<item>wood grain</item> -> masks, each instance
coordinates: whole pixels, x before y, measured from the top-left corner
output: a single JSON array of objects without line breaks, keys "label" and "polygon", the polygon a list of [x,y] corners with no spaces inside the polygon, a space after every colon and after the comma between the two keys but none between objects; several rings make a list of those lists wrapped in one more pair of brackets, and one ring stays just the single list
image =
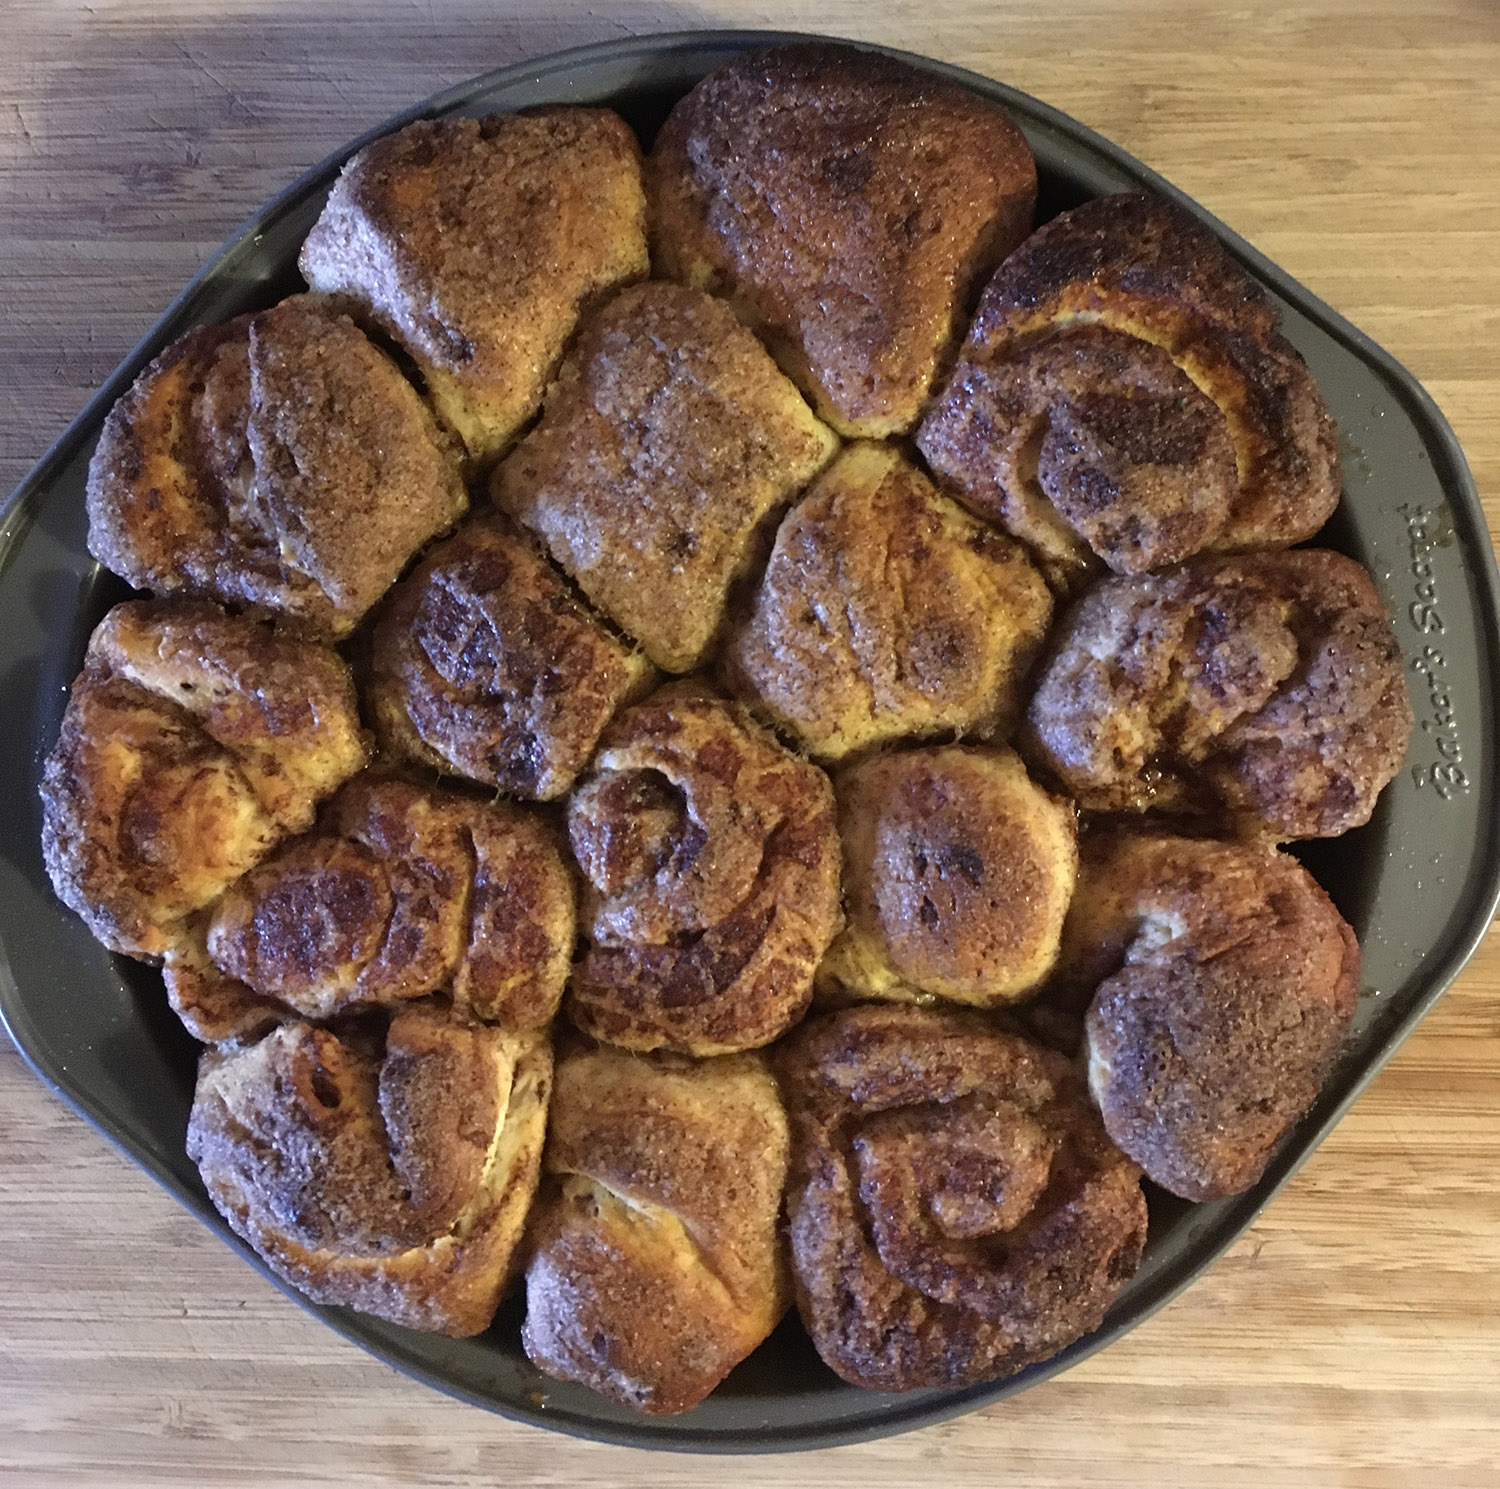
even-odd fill
[{"label": "wood grain", "polygon": [[[723,1473],[741,1484],[829,1484],[1318,1486],[1495,1485],[1500,1461],[1500,941],[1493,930],[1476,961],[1283,1195],[1210,1274],[1130,1337],[1058,1380],[978,1415],[884,1443],[731,1465],[575,1443],[450,1402],[363,1355],[283,1299],[46,1091],[7,1045],[0,1059],[0,1485],[686,1485]],[[576,44],[642,31],[733,25],[818,30],[912,47],[1012,82],[1102,131],[1184,188],[1402,359],[1436,396],[1466,448],[1495,530],[1500,515],[1500,13],[1489,0],[1318,0],[1310,5],[1076,0],[1045,6],[930,0],[919,8],[827,2],[440,5],[371,0],[348,12],[323,0],[247,5],[5,2],[0,18],[0,489],[19,479],[223,236],[307,165],[410,101],[488,68]]]}]

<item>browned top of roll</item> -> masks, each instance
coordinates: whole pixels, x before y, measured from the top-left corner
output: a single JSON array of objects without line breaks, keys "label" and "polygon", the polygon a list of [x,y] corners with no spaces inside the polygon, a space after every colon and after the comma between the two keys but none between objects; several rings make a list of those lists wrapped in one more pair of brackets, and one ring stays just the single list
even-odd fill
[{"label": "browned top of roll", "polygon": [[1010,750],[953,746],[888,754],[849,769],[837,782],[847,925],[818,969],[818,986],[864,996],[912,1000],[927,993],[984,1007],[1023,998],[1039,985],[1054,961],[1077,867],[1074,809],[1030,780],[1019,758]]},{"label": "browned top of roll", "polygon": [[1023,136],[1002,112],[962,88],[887,57],[845,46],[801,44],[740,56],[699,83],[675,108],[658,136],[648,167],[654,257],[666,275],[728,295],[833,427],[845,434],[879,438],[909,430],[962,331],[962,320],[982,279],[1030,230],[1036,195],[1035,163]]},{"label": "browned top of roll", "polygon": [[1118,573],[1136,573],[1182,560],[1214,543],[1240,491],[1235,452],[1222,411],[1159,346],[1099,325],[1081,325],[1032,341],[995,362],[964,361],[916,438],[933,471],[972,509],[999,522],[1029,546],[1056,589],[1075,588],[1103,563]]},{"label": "browned top of roll", "polygon": [[737,691],[754,697],[776,723],[792,732],[812,754],[832,762],[880,742],[953,730],[984,737],[1007,729],[1020,708],[1020,687],[1044,639],[1053,606],[1045,582],[1018,545],[947,500],[892,446],[861,443],[847,447],[783,522],[750,618],[726,650],[726,670]]},{"label": "browned top of roll", "polygon": [[814,969],[840,924],[838,839],[831,784],[819,769],[793,756],[750,720],[741,708],[690,684],[674,684],[623,713],[606,732],[593,770],[568,803],[568,824],[573,851],[586,879],[583,919],[591,944],[574,971],[569,1006],[574,1021],[597,1038],[642,1051],[664,1047],[701,1056],[769,1044],[803,1015],[810,999]]},{"label": "browned top of roll", "polygon": [[552,1060],[545,1039],[509,1036],[426,1003],[403,1008],[384,1033],[351,1031],[346,1037],[303,1023],[282,1025],[256,1044],[203,1056],[186,1142],[211,1196],[230,1224],[278,1273],[317,1301],[346,1304],[403,1324],[463,1336],[488,1326],[505,1285],[537,1176]]},{"label": "browned top of roll", "polygon": [[[1006,260],[984,291],[946,403],[956,403],[993,380],[998,387],[980,398],[1004,397],[1005,362],[1026,356],[1029,343],[1048,337],[1066,338],[1082,326],[1100,326],[1160,347],[1217,407],[1235,452],[1239,482],[1222,527],[1198,546],[1226,550],[1287,545],[1311,537],[1334,511],[1340,489],[1336,429],[1304,363],[1277,328],[1279,318],[1266,293],[1191,214],[1162,198],[1128,193],[1093,199],[1043,225]],[[992,442],[970,428],[957,407],[944,407],[921,438],[956,490],[982,508],[997,506],[994,485],[1003,475],[1006,426]],[[1192,440],[1206,410],[1189,398],[1172,418],[1175,439]]]},{"label": "browned top of roll", "polygon": [[833,455],[838,442],[723,302],[682,286],[652,283],[625,289],[588,321],[548,393],[542,420],[496,473],[491,491],[502,507],[535,531],[594,603],[637,639],[655,663],[672,672],[688,672],[704,661],[720,631],[733,582],[763,557],[770,536],[761,530]]},{"label": "browned top of roll", "polygon": [[427,540],[456,521],[468,503],[456,464],[427,407],[394,365],[349,319],[305,295],[258,314],[188,333],[154,361],[110,412],[89,468],[90,552],[137,587],[161,593],[185,593],[268,608],[315,636],[338,637],[351,630]]},{"label": "browned top of roll", "polygon": [[299,266],[313,288],[347,295],[415,358],[439,416],[458,433],[472,457],[485,462],[502,452],[536,407],[581,310],[593,296],[648,272],[639,144],[628,126],[610,110],[556,107],[519,114],[418,121],[367,146],[347,163],[301,252]]},{"label": "browned top of roll", "polygon": [[1076,906],[1069,917],[1059,975],[1062,995],[1094,991],[1086,1022],[1090,1084],[1112,1139],[1158,1183],[1187,1199],[1202,1201],[1242,1191],[1257,1181],[1283,1135],[1314,1101],[1355,1011],[1360,961],[1355,935],[1320,887],[1295,859],[1266,845],[1187,839],[1166,834],[1098,833],[1085,836]]},{"label": "browned top of roll", "polygon": [[793,1151],[787,1210],[798,1305],[813,1342],[832,1369],[854,1384],[882,1390],[965,1386],[1011,1373],[1054,1354],[1095,1327],[1139,1261],[1148,1221],[1137,1168],[1111,1144],[1070,1062],[969,1012],[866,1005],[806,1025],[779,1049],[777,1065],[792,1122]]},{"label": "browned top of roll", "polygon": [[332,650],[285,637],[199,601],[134,602],[118,605],[106,615],[90,639],[84,670],[75,682],[57,743],[43,765],[43,858],[57,893],[111,949],[142,957],[159,957],[183,932],[183,917],[209,903],[286,834],[309,826],[317,803],[365,763],[365,750],[350,673]]},{"label": "browned top of roll", "polygon": [[1149,807],[1203,811],[1226,817],[1238,830],[1283,839],[1335,836],[1368,820],[1378,794],[1400,767],[1412,725],[1398,643],[1373,581],[1357,562],[1329,550],[1306,550],[1226,559],[1199,559],[1172,573],[1102,582],[1060,624],[1030,707],[1028,738],[1082,806],[1106,811]]},{"label": "browned top of roll", "polygon": [[368,702],[381,743],[409,759],[529,798],[551,801],[570,789],[616,709],[648,687],[653,672],[646,658],[612,635],[573,595],[542,554],[505,517],[493,514],[466,524],[454,537],[434,548],[397,588],[375,627]]},{"label": "browned top of roll", "polygon": [[530,1359],[550,1375],[582,1382],[620,1404],[654,1415],[681,1412],[696,1404],[769,1334],[788,1304],[789,1291],[777,1228],[788,1153],[787,1123],[775,1082],[760,1057],[738,1054],[699,1062],[668,1055],[647,1058],[599,1048],[573,1055],[560,1062],[544,1165],[550,1182],[536,1219],[523,1341]]},{"label": "browned top of roll", "polygon": [[574,889],[552,826],[530,811],[396,780],[360,776],[334,797],[316,831],[286,844],[234,884],[212,914],[206,949],[220,971],[305,1017],[324,1019],[353,1006],[400,1003],[445,989],[459,1007],[513,1029],[536,1028],[551,1019],[563,992],[574,943]]}]

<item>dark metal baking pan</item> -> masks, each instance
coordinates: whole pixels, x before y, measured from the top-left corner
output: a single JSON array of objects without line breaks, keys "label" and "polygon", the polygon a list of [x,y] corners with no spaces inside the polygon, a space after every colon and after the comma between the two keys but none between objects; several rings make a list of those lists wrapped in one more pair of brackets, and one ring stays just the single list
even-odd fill
[{"label": "dark metal baking pan", "polygon": [[[1010,1379],[960,1392],[866,1393],[841,1383],[820,1362],[793,1317],[700,1408],[676,1419],[644,1419],[536,1372],[518,1345],[519,1304],[510,1302],[488,1334],[462,1342],[414,1333],[333,1308],[313,1310],[339,1332],[429,1384],[505,1415],[595,1439],[662,1448],[744,1452],[809,1448],[896,1433],[969,1411],[1047,1378],[1122,1334],[1172,1297],[1234,1240],[1300,1164],[1462,967],[1486,930],[1500,892],[1496,780],[1497,574],[1481,507],[1459,446],[1430,398],[1392,358],[1158,176],[1089,130],[1012,88],[937,62],[905,58],[1004,106],[1026,132],[1039,163],[1043,217],[1102,192],[1142,188],[1176,199],[1208,224],[1283,307],[1286,333],[1307,359],[1343,433],[1344,500],[1325,538],[1369,565],[1396,620],[1418,723],[1408,761],[1368,827],[1304,855],[1358,931],[1365,953],[1362,997],[1352,1035],[1326,1091],[1251,1193],[1196,1208],[1155,1192],[1145,1261],[1100,1330],[1047,1363]],[[12,802],[0,823],[0,1010],[13,1039],[42,1079],[254,1263],[212,1208],[182,1148],[197,1048],[168,1013],[157,973],[106,953],[52,895],[40,862],[38,781],[91,627],[125,588],[88,558],[83,494],[86,466],[107,409],[149,358],[187,328],[267,304],[300,287],[294,258],[353,142],[264,208],[212,259],[10,499],[0,520],[0,759]],[[374,131],[380,134],[413,118],[491,112],[553,102],[613,104],[649,142],[674,100],[739,51],[795,38],[781,33],[729,32],[653,36],[589,47],[492,73],[438,96]]]}]

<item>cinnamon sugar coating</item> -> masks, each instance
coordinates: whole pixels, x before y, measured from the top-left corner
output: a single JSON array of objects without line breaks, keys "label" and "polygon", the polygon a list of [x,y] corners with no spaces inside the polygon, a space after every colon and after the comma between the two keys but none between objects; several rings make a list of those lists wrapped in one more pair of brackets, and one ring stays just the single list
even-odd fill
[{"label": "cinnamon sugar coating", "polygon": [[349,671],[332,651],[194,601],[131,601],[111,609],[91,636],[82,675],[75,681],[57,744],[45,762],[42,781],[44,861],[58,895],[110,949],[150,960],[159,957],[185,932],[186,917],[216,900],[223,890],[285,837],[310,825],[317,803],[365,764],[365,746]]},{"label": "cinnamon sugar coating", "polygon": [[646,691],[655,675],[647,659],[611,634],[575,597],[532,542],[500,515],[487,513],[432,550],[394,592],[374,630],[371,680],[365,696],[381,743],[409,760],[529,798],[548,801],[567,793],[593,753],[600,734],[617,709]]},{"label": "cinnamon sugar coating", "polygon": [[657,666],[682,674],[703,664],[720,634],[733,586],[763,557],[770,540],[767,524],[833,456],[838,442],[725,304],[695,290],[652,282],[624,290],[587,322],[548,394],[542,420],[497,471],[492,488],[497,504],[540,535],[554,557],[596,605],[638,641]]},{"label": "cinnamon sugar coating", "polygon": [[1104,581],[1087,593],[1057,628],[1029,710],[1027,739],[1038,756],[1085,808],[1104,811],[1158,809],[1206,814],[1247,833],[1285,839],[1335,836],[1368,821],[1378,795],[1400,767],[1412,726],[1399,645],[1373,582],[1362,566],[1338,553],[1316,549],[1218,559],[1201,558],[1169,573]]},{"label": "cinnamon sugar coating", "polygon": [[729,298],[743,319],[763,335],[785,369],[813,401],[820,416],[844,435],[879,438],[910,430],[962,333],[963,319],[984,277],[1030,230],[1036,195],[1036,165],[1022,134],[1001,111],[959,87],[892,59],[845,45],[799,44],[740,56],[701,81],[674,109],[657,137],[648,165],[653,254],[660,273]]},{"label": "cinnamon sugar coating", "polygon": [[[1049,552],[1060,578],[1072,583],[1091,550],[1119,572],[1140,572],[1208,548],[1223,551],[1286,546],[1314,535],[1332,513],[1340,492],[1336,430],[1304,362],[1278,329],[1278,315],[1267,294],[1192,215],[1164,199],[1137,193],[1096,198],[1044,224],[1006,260],[985,289],[949,387],[917,437],[938,476],[963,500]],[[1097,364],[1073,385],[1058,373],[1073,356]],[[1237,467],[1226,489],[1225,440]]]},{"label": "cinnamon sugar coating", "polygon": [[871,1389],[957,1388],[1006,1375],[1051,1356],[1094,1328],[1139,1263],[1148,1221],[1138,1168],[1109,1142],[1079,1078],[1064,1058],[967,1011],[868,1005],[808,1023],[777,1050],[777,1066],[792,1123],[793,1153],[788,1193],[789,1232],[799,1312],[822,1358],[846,1381]]},{"label": "cinnamon sugar coating", "polygon": [[1156,831],[1089,833],[1083,845],[1078,894],[1066,930],[1056,989],[1045,996],[1063,1011],[1085,1005],[1090,1087],[1112,1139],[1158,1183],[1187,1199],[1203,1201],[1241,1192],[1257,1182],[1283,1136],[1313,1103],[1350,1025],[1356,1006],[1360,959],[1354,933],[1316,882],[1291,856],[1264,844],[1187,839]]},{"label": "cinnamon sugar coating", "polygon": [[301,251],[299,266],[312,288],[349,297],[371,321],[413,356],[439,418],[457,433],[475,463],[487,464],[504,451],[536,408],[579,316],[595,298],[648,272],[640,150],[633,133],[620,117],[607,109],[551,107],[523,113],[418,121],[363,148],[344,168]]},{"label": "cinnamon sugar coating", "polygon": [[203,1054],[186,1143],[218,1210],[276,1274],[317,1302],[342,1304],[396,1323],[462,1337],[486,1329],[515,1269],[518,1245],[538,1175],[551,1079],[552,1053],[545,1036],[507,1034],[428,1003],[402,1008],[384,1032],[351,1030],[345,1036],[305,1023],[284,1024],[253,1045]]},{"label": "cinnamon sugar coating", "polygon": [[724,669],[736,692],[751,699],[818,759],[836,762],[878,743],[955,731],[982,738],[1004,734],[1022,707],[1024,681],[1045,637],[1053,606],[1045,582],[1018,545],[943,497],[893,446],[859,443],[846,448],[783,522],[750,616],[725,648]]},{"label": "cinnamon sugar coating", "polygon": [[344,315],[312,296],[298,296],[252,316],[190,332],[158,357],[110,412],[89,468],[89,551],[136,586],[162,594],[188,594],[270,610],[316,638],[338,638],[350,632],[427,540],[457,522],[468,503],[453,454],[422,400],[390,360]]},{"label": "cinnamon sugar coating", "polygon": [[679,1413],[697,1404],[770,1333],[788,1305],[790,1291],[778,1228],[788,1149],[787,1123],[775,1082],[759,1056],[743,1054],[698,1061],[670,1055],[644,1056],[600,1048],[560,1060],[527,1282],[528,1309],[521,1339],[531,1360],[551,1376],[581,1382],[618,1403],[649,1414]]},{"label": "cinnamon sugar coating", "polygon": [[1019,758],[1010,750],[954,746],[889,753],[851,768],[837,779],[847,924],[818,969],[817,988],[856,996],[919,1002],[930,995],[978,1006],[996,1006],[1024,998],[1042,982],[1054,962],[1076,872],[1076,830],[1072,805],[1031,782]]},{"label": "cinnamon sugar coating", "polygon": [[687,683],[671,685],[623,713],[606,732],[594,768],[567,804],[572,849],[586,880],[582,919],[590,945],[574,969],[568,1007],[574,1022],[596,1038],[637,1050],[670,1049],[703,1056],[769,1044],[802,1017],[811,998],[814,969],[839,926],[839,848],[831,784],[819,769],[791,755],[731,703]]}]

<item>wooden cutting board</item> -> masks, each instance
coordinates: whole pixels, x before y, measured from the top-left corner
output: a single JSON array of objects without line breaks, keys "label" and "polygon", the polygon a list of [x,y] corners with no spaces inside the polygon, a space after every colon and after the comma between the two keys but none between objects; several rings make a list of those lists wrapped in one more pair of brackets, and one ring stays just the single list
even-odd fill
[{"label": "wooden cutting board", "polygon": [[[43,1088],[7,1044],[0,1054],[0,1485],[690,1485],[723,1475],[737,1484],[994,1486],[1488,1486],[1500,1483],[1500,943],[1493,933],[1468,971],[1282,1196],[1207,1276],[1148,1325],[1071,1373],[986,1412],[903,1438],[795,1458],[714,1462],[576,1443],[451,1402],[368,1358],[286,1301]],[[16,483],[222,237],[309,164],[405,104],[485,69],[630,32],[733,25],[818,30],[919,50],[1009,81],[1088,123],[1166,175],[1404,361],[1435,395],[1465,445],[1495,530],[1500,511],[1500,17],[1493,0],[1321,0],[1316,5],[1075,0],[1025,6],[956,0],[876,7],[847,0],[464,4],[370,0],[348,13],[327,0],[92,4],[3,0],[0,30],[0,490]]]}]

